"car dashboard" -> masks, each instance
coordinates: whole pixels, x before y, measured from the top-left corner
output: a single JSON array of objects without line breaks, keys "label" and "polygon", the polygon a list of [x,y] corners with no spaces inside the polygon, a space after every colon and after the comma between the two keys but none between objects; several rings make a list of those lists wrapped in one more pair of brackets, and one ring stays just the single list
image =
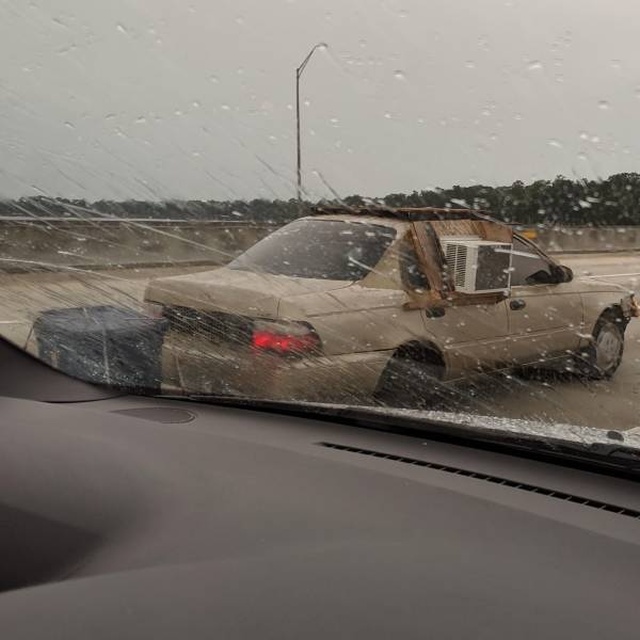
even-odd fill
[{"label": "car dashboard", "polygon": [[0,429],[3,445],[0,449],[0,552],[0,634],[6,638],[323,638],[327,637],[372,638],[637,638],[637,594],[640,589],[640,493],[634,480],[438,438],[373,430],[330,420],[168,399],[127,395],[72,380],[2,342],[0,346]]}]

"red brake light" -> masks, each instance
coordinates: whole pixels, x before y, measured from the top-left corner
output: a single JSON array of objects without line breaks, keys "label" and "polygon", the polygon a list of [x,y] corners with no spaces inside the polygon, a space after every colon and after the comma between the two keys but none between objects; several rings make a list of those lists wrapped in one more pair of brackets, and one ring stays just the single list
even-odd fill
[{"label": "red brake light", "polygon": [[261,351],[268,351],[284,355],[302,355],[319,350],[320,341],[313,329],[301,323],[288,325],[276,323],[259,322],[254,329],[252,337],[252,345],[254,349]]}]

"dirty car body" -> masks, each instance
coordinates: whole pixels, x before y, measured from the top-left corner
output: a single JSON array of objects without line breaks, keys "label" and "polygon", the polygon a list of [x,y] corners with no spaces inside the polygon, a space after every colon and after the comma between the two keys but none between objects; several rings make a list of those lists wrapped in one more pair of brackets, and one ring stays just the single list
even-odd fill
[{"label": "dirty car body", "polygon": [[401,398],[400,389],[411,388],[426,399],[431,388],[492,371],[517,367],[567,368],[598,377],[611,377],[621,361],[626,324],[638,311],[633,295],[616,285],[576,277],[511,228],[478,211],[446,209],[375,209],[318,208],[313,214],[282,227],[224,267],[212,271],[156,279],[150,283],[144,296],[150,313],[168,318],[171,328],[164,344],[164,387],[177,392],[236,395],[282,400],[370,402],[372,397]]}]

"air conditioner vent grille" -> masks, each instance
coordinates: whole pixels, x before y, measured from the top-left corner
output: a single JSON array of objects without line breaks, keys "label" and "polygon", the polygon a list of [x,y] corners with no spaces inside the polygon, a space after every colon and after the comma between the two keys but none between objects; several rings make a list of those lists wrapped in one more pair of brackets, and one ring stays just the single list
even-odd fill
[{"label": "air conditioner vent grille", "polygon": [[446,246],[446,259],[453,277],[455,286],[460,288],[465,286],[467,274],[467,268],[468,246],[460,244],[448,243]]},{"label": "air conditioner vent grille", "polygon": [[410,465],[422,467],[504,486],[518,490],[538,494],[555,499],[577,504],[587,507],[640,520],[640,511],[576,495],[516,481],[489,474],[462,469],[429,461],[335,443],[319,442],[320,446],[327,448],[365,456],[374,457]]}]

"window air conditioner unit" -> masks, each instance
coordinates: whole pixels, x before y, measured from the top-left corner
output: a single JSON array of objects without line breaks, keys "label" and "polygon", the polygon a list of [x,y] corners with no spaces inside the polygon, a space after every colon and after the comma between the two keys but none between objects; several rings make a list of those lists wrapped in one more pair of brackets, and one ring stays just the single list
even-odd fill
[{"label": "window air conditioner unit", "polygon": [[464,293],[482,293],[499,292],[507,290],[510,285],[510,276],[512,245],[507,243],[502,243],[477,239],[466,239],[449,237],[441,239],[446,259],[447,267],[455,286],[455,290]]}]

